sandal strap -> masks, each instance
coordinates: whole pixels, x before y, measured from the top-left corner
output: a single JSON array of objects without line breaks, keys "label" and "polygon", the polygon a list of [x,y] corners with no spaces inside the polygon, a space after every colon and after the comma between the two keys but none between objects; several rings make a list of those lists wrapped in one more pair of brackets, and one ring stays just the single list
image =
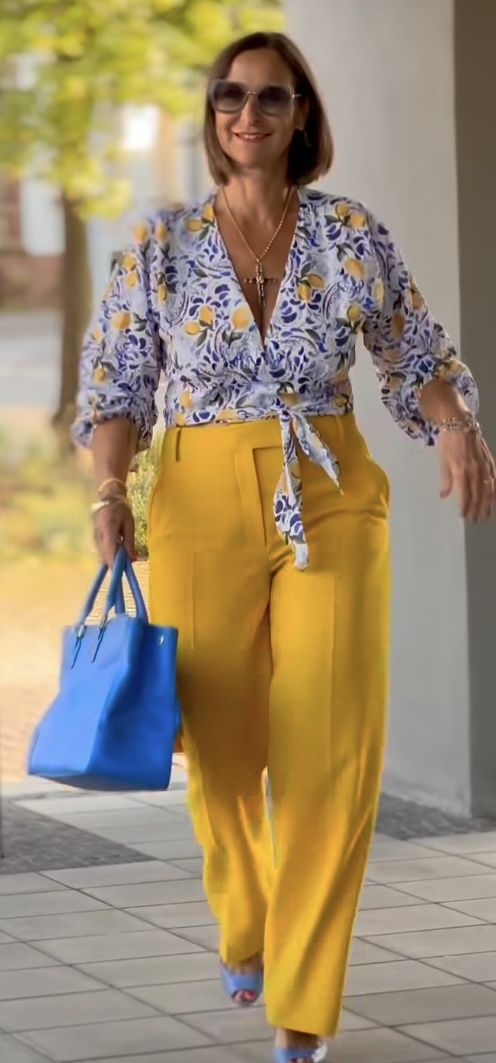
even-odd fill
[{"label": "sandal strap", "polygon": [[322,1047],[320,1043],[317,1048],[301,1047],[284,1048],[278,1047],[274,1047],[273,1058],[273,1063],[294,1063],[294,1060],[301,1059],[305,1059],[311,1062],[316,1058],[315,1055]]},{"label": "sandal strap", "polygon": [[247,991],[260,994],[263,982],[263,976],[262,972],[253,972],[237,973],[230,970],[223,964],[221,964],[222,975],[226,983],[231,996],[241,991]]}]

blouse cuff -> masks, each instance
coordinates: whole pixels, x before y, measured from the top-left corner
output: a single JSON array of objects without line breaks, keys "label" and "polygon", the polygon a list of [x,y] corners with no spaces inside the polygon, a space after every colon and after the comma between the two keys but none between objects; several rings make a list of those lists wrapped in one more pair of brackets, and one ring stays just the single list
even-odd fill
[{"label": "blouse cuff", "polygon": [[410,438],[418,440],[427,445],[435,445],[439,435],[439,428],[425,417],[420,406],[420,396],[423,388],[432,380],[438,379],[452,384],[463,398],[472,414],[476,415],[479,409],[479,397],[477,385],[468,367],[454,357],[444,362],[431,356],[424,359],[425,364],[423,368],[418,367],[403,380],[401,388],[395,393],[394,383],[386,380],[382,385],[381,394],[383,400],[398,424]]}]

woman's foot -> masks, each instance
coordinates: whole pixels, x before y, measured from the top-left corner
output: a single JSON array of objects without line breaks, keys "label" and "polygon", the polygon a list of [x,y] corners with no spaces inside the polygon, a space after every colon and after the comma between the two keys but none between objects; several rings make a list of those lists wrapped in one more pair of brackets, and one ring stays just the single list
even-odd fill
[{"label": "woman's foot", "polygon": [[317,1035],[313,1035],[306,1033],[282,1028],[278,1028],[276,1032],[275,1044],[277,1048],[289,1049],[294,1048],[294,1056],[291,1057],[291,1063],[309,1063],[308,1057],[303,1057],[298,1054],[298,1049],[302,1048],[315,1050],[320,1049],[322,1054],[318,1054],[320,1059],[324,1058],[326,1051],[321,1040]]},{"label": "woman's foot", "polygon": [[[263,969],[263,956],[258,952],[246,960],[235,965],[229,965],[221,961],[225,969],[233,974],[259,974]],[[232,994],[232,999],[235,1003],[243,1005],[254,1004],[260,993],[253,990],[241,989]]]}]

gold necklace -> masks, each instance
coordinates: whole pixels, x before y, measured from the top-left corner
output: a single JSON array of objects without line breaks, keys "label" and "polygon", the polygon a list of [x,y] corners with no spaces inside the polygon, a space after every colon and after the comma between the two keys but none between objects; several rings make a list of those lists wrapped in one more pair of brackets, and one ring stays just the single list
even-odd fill
[{"label": "gold necklace", "polygon": [[256,265],[255,277],[244,277],[245,283],[252,284],[256,284],[259,302],[262,311],[264,310],[266,301],[265,296],[265,285],[273,283],[278,283],[278,278],[266,277],[263,271],[263,260],[273,245],[282,228],[287,215],[294,190],[293,186],[290,188],[280,221],[273,234],[269,242],[261,255],[257,255],[250,245],[239,225],[231,209],[227,197],[224,185],[222,188],[223,196],[230,217],[245,245],[255,261]]}]

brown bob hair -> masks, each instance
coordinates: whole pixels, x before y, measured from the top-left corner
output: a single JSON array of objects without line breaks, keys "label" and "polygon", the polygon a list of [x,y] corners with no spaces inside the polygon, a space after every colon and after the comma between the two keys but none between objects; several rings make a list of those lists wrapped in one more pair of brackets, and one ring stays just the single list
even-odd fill
[{"label": "brown bob hair", "polygon": [[308,114],[304,131],[296,130],[289,148],[288,169],[288,178],[294,185],[306,185],[327,173],[331,166],[333,157],[333,141],[329,123],[316,82],[308,63],[295,43],[284,34],[275,32],[257,32],[235,40],[220,53],[210,69],[207,86],[204,122],[204,141],[210,173],[217,184],[225,184],[233,170],[233,164],[221,147],[216,132],[215,113],[209,96],[213,81],[227,77],[232,64],[237,56],[247,51],[267,49],[277,52],[293,74],[294,89],[308,104]]}]

